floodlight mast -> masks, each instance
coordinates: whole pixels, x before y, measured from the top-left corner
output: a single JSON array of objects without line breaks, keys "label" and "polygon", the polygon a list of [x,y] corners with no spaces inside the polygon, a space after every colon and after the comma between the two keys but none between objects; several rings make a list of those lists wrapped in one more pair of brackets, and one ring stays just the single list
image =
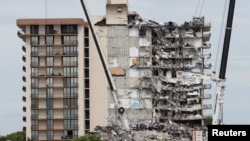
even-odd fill
[{"label": "floodlight mast", "polygon": [[101,60],[102,65],[104,69],[111,91],[113,97],[115,102],[115,107],[118,111],[119,115],[118,115],[123,124],[124,128],[128,130],[129,129],[128,120],[126,119],[125,110],[121,105],[121,103],[118,98],[117,95],[117,90],[113,81],[112,76],[108,68],[107,62],[104,56],[104,54],[101,47],[99,39],[96,34],[96,32],[90,16],[89,13],[88,7],[85,0],[80,0],[83,9],[89,25],[89,27],[91,31],[96,47]]},{"label": "floodlight mast", "polygon": [[223,124],[222,114],[223,110],[223,101],[225,86],[225,79],[227,63],[229,51],[231,35],[233,20],[235,4],[235,0],[230,0],[228,14],[226,29],[225,33],[223,49],[220,68],[219,77],[220,78],[216,79],[217,84],[217,92],[214,111],[212,122],[213,125]]}]

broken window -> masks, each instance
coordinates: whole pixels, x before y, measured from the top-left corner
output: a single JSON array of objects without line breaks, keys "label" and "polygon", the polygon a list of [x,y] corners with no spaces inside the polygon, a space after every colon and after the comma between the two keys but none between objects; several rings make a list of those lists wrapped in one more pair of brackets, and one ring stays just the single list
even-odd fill
[{"label": "broken window", "polygon": [[139,36],[146,36],[146,27],[145,26],[141,26],[139,29]]}]

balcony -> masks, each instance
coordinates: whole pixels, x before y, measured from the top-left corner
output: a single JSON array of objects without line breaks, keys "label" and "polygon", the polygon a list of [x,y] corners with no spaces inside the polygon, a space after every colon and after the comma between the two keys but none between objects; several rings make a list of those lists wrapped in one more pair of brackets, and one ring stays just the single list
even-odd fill
[{"label": "balcony", "polygon": [[212,105],[210,104],[205,104],[201,106],[203,107],[201,108],[206,109],[212,109]]},{"label": "balcony", "polygon": [[69,136],[61,136],[62,141],[63,140],[66,140],[73,139],[73,136],[67,135]]},{"label": "balcony", "polygon": [[203,41],[209,41],[211,37],[211,33],[206,33],[208,34],[203,34],[203,38],[202,36]]},{"label": "balcony", "polygon": [[211,43],[208,43],[204,42],[202,46],[202,48],[207,48],[205,49],[211,48]]},{"label": "balcony", "polygon": [[22,49],[25,53],[26,51],[26,47],[24,46],[22,46]]},{"label": "balcony", "polygon": [[212,87],[212,85],[210,84],[203,84],[203,88],[206,89],[211,89]]},{"label": "balcony", "polygon": [[26,71],[26,67],[24,66],[23,65],[22,69],[25,73]]},{"label": "balcony", "polygon": [[213,64],[204,64],[204,69],[211,69],[212,65]]},{"label": "balcony", "polygon": [[26,57],[24,56],[23,55],[22,59],[25,63],[26,61]]},{"label": "balcony", "polygon": [[24,123],[25,121],[26,123],[26,117],[24,115],[22,119]]},{"label": "balcony", "polygon": [[24,32],[22,30],[18,30],[17,34],[19,38],[20,38],[25,41],[25,36],[26,36]]},{"label": "balcony", "polygon": [[26,130],[26,126],[23,126],[22,130],[25,132]]},{"label": "balcony", "polygon": [[23,85],[22,89],[25,93],[26,91],[26,87],[24,86]]},{"label": "balcony", "polygon": [[24,113],[25,111],[26,113],[26,107],[24,105],[22,109]]},{"label": "balcony", "polygon": [[211,94],[205,94],[200,98],[207,99],[211,99],[212,95],[211,97]]},{"label": "balcony", "polygon": [[26,81],[26,77],[24,76],[23,75],[22,79],[25,83]]},{"label": "balcony", "polygon": [[23,102],[26,102],[26,97],[24,95],[22,98]]}]

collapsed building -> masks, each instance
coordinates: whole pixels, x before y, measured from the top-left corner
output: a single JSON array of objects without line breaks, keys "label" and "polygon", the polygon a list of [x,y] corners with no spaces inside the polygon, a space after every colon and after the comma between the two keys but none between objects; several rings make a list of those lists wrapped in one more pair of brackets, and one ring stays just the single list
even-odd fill
[{"label": "collapsed building", "polygon": [[[128,11],[128,0],[123,0],[119,1],[108,0],[106,6],[106,17],[95,18],[95,27],[107,59],[107,64],[117,89],[116,96],[109,94],[109,105],[108,116],[109,125],[123,125],[121,120],[126,120],[126,124],[128,124],[129,128],[135,131],[160,131],[179,138],[181,137],[189,139],[193,138],[195,132],[199,133],[205,128],[203,120],[206,116],[204,110],[212,108],[211,104],[206,104],[204,101],[211,98],[211,95],[206,93],[206,90],[211,88],[209,81],[209,77],[205,72],[211,68],[209,61],[212,55],[208,51],[212,45],[209,42],[211,35],[210,33],[211,23],[205,23],[205,17],[195,17],[190,21],[179,24],[172,21],[161,23],[150,20],[146,20],[137,13]],[[116,97],[122,106],[118,111],[115,102]],[[118,116],[122,115],[123,119]]]}]

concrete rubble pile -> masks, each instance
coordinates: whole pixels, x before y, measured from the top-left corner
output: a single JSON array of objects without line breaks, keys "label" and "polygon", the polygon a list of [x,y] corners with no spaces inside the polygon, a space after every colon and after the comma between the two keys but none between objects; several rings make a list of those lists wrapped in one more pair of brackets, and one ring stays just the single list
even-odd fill
[{"label": "concrete rubble pile", "polygon": [[148,125],[142,124],[138,124],[130,130],[126,130],[117,125],[100,126],[96,126],[95,131],[91,132],[90,133],[98,136],[102,138],[103,141],[178,141],[182,140],[183,141],[191,141],[192,139],[192,130],[195,130],[187,126],[180,126],[176,124],[166,126],[162,124],[160,124],[154,123],[156,124]]}]

